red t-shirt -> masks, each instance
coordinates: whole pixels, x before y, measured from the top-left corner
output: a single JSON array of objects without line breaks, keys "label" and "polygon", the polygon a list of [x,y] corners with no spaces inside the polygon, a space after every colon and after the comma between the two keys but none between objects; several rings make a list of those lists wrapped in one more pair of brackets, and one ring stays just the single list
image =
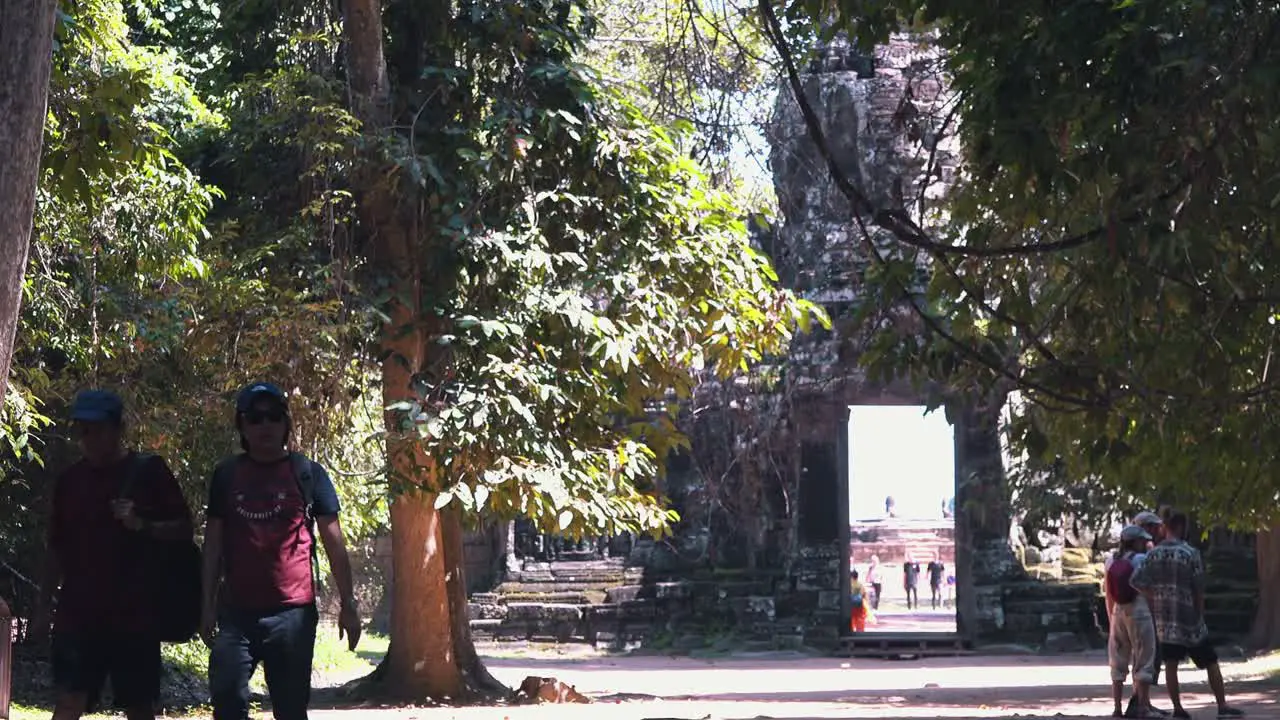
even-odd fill
[{"label": "red t-shirt", "polygon": [[[56,626],[60,631],[107,630],[134,632],[145,630],[154,614],[149,594],[145,590],[145,566],[138,561],[140,543],[146,541],[114,518],[111,507],[134,460],[132,454],[105,467],[95,467],[82,460],[64,471],[56,482],[50,528],[50,547],[61,565],[62,583],[58,596]],[[187,534],[191,532],[191,514],[177,482],[162,458],[151,456],[139,470],[130,492],[137,516],[150,521],[185,521]]]},{"label": "red t-shirt", "polygon": [[[316,600],[312,572],[313,535],[306,522],[303,497],[291,462],[287,457],[272,463],[260,463],[241,455],[228,476],[229,482],[225,487],[216,475],[211,483],[207,516],[223,520],[223,558],[225,570],[225,600],[229,607],[252,611],[268,611],[311,604]],[[328,476],[318,464],[312,463],[313,516],[337,515],[338,507],[336,493]]]},{"label": "red t-shirt", "polygon": [[1108,592],[1113,600],[1119,604],[1129,604],[1137,598],[1139,592],[1131,585],[1131,580],[1134,570],[1130,555],[1122,555],[1115,558],[1106,572],[1106,584]]}]

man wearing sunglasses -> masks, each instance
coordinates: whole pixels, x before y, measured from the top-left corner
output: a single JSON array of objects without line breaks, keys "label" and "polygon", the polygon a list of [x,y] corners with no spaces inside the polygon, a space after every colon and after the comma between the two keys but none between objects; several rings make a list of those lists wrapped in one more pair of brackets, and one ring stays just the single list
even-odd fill
[{"label": "man wearing sunglasses", "polygon": [[342,603],[337,625],[354,652],[361,633],[349,559],[338,517],[339,505],[336,490],[322,466],[287,448],[292,428],[286,395],[271,383],[255,383],[242,390],[237,397],[235,422],[244,452],[220,463],[210,484],[204,552],[204,605],[200,634],[210,648],[209,678],[214,720],[243,720],[249,717],[249,681],[259,661],[263,664],[275,719],[301,720],[307,717],[314,645],[318,620],[313,564],[317,540],[322,543]]}]

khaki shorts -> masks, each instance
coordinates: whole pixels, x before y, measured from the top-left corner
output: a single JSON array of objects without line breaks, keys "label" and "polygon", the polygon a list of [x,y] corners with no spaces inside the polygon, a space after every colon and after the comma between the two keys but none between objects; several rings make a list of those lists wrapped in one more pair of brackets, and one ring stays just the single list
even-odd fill
[{"label": "khaki shorts", "polygon": [[1131,671],[1135,681],[1150,683],[1153,678],[1156,638],[1153,617],[1144,598],[1139,597],[1129,604],[1115,604],[1110,623],[1108,654],[1112,682],[1124,682]]}]

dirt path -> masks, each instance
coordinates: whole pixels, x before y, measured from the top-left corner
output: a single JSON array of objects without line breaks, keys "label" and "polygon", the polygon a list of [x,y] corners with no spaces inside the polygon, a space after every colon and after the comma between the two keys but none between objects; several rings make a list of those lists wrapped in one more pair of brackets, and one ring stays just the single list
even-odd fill
[{"label": "dirt path", "polygon": [[[507,658],[488,661],[496,677],[513,686],[529,675],[555,676],[598,700],[592,705],[460,709],[440,708],[358,709],[363,712],[410,720],[505,718],[512,720],[596,718],[627,720],[682,718],[721,720],[815,720],[831,718],[877,718],[1106,717],[1111,713],[1105,655],[1091,653],[1061,657],[1015,656],[984,656],[898,661],[822,659],[768,656],[719,660],[642,657],[596,658]],[[1275,682],[1233,681],[1227,689],[1233,703],[1245,709],[1249,718],[1280,718]],[[1184,669],[1184,704],[1196,719],[1216,717],[1202,673]],[[315,718],[349,718],[351,709],[312,712]],[[1160,687],[1156,704],[1167,708],[1170,703]],[[1240,675],[1242,666],[1225,665],[1227,675]]]}]

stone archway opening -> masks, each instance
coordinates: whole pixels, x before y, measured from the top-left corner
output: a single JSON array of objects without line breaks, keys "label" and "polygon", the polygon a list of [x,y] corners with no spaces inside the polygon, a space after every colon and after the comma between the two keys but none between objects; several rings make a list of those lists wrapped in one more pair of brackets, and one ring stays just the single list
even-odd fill
[{"label": "stone archway opening", "polygon": [[868,620],[864,628],[867,633],[909,634],[930,633],[956,634],[956,624],[955,431],[940,409],[929,413],[924,405],[898,404],[850,405],[845,440],[848,534],[847,569],[852,577],[855,571],[867,591]]}]

